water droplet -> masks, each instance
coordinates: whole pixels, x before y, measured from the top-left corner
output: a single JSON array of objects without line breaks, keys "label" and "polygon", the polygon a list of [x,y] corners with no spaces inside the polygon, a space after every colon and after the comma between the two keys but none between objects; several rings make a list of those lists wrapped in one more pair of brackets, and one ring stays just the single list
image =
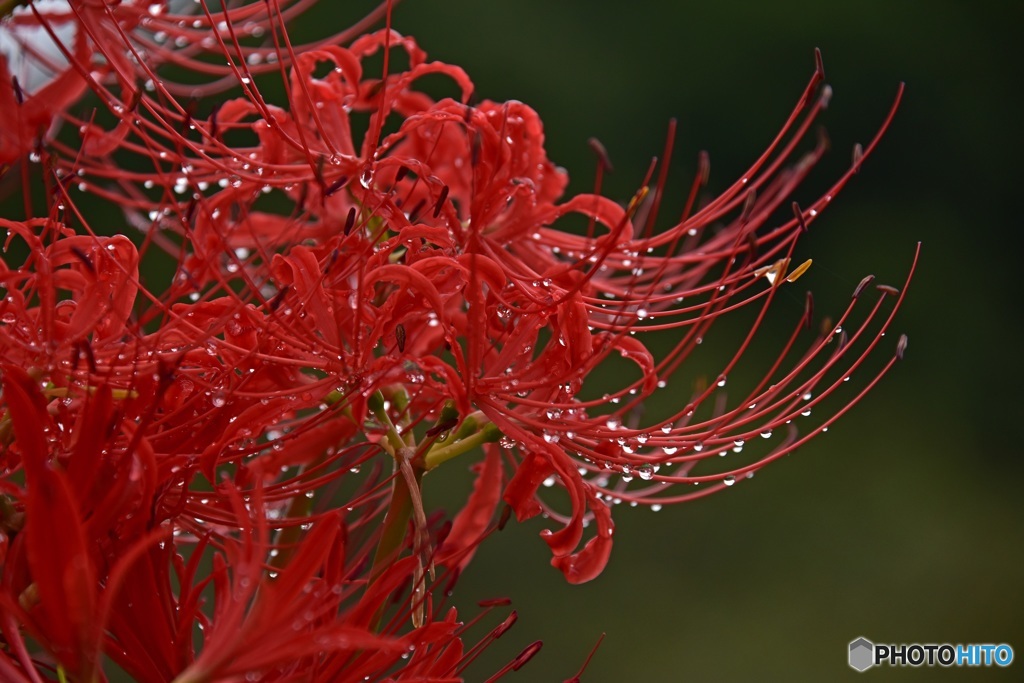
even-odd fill
[{"label": "water droplet", "polygon": [[663,505],[659,504],[652,504],[649,509],[653,512],[657,512],[661,511]]},{"label": "water droplet", "polygon": [[639,477],[643,480],[648,481],[652,479],[654,475],[654,469],[652,465],[646,463],[637,467],[636,471]]},{"label": "water droplet", "polygon": [[767,439],[771,437],[772,435],[772,431],[773,430],[770,429],[763,431],[760,434],[761,437]]},{"label": "water droplet", "polygon": [[720,376],[718,381],[717,384],[718,387],[722,387],[726,386],[726,382],[727,382],[726,376],[722,375],[723,376]]},{"label": "water droplet", "polygon": [[373,181],[374,174],[371,166],[367,165],[363,170],[360,175],[360,183],[365,189],[369,189]]},{"label": "water droplet", "polygon": [[723,479],[723,484],[726,486],[731,486],[734,484],[736,480],[734,476],[728,476]]}]

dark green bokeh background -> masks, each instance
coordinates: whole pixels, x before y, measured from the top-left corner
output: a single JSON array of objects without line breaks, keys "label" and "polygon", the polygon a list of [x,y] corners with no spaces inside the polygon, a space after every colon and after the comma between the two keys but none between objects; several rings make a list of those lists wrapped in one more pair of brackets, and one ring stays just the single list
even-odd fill
[{"label": "dark green bokeh background", "polygon": [[[1020,490],[1024,403],[1021,396],[1020,221],[1019,181],[1022,62],[1015,47],[1024,15],[1018,3],[758,2],[695,3],[522,0],[494,3],[459,0],[407,0],[395,11],[395,28],[416,36],[432,57],[466,67],[483,98],[524,100],[545,118],[549,155],[570,170],[577,192],[589,189],[595,164],[585,140],[594,135],[604,142],[616,167],[608,193],[625,201],[637,186],[651,156],[660,153],[667,119],[680,119],[673,177],[680,194],[686,190],[699,149],[712,154],[712,188],[724,188],[767,146],[813,71],[813,47],[821,47],[834,96],[824,118],[834,149],[817,174],[821,184],[842,172],[854,142],[866,142],[881,122],[900,81],[908,82],[903,106],[880,148],[801,246],[816,264],[800,283],[814,289],[820,313],[838,313],[862,275],[875,272],[882,282],[900,284],[918,240],[924,243],[920,268],[896,327],[911,338],[907,357],[873,394],[823,438],[721,495],[664,511],[618,509],[615,551],[606,573],[589,585],[570,587],[552,567],[537,524],[511,525],[485,546],[456,589],[455,600],[469,617],[473,600],[507,594],[521,617],[470,677],[481,679],[534,639],[545,640],[541,655],[509,680],[561,680],[572,675],[602,631],[608,633],[583,681],[910,679],[914,680],[1021,680],[1024,663],[1024,536]],[[888,669],[858,674],[846,666],[846,644],[861,634],[877,642],[1007,642],[1017,649],[1017,660],[1009,670]],[[461,485],[455,478],[432,486]]]}]

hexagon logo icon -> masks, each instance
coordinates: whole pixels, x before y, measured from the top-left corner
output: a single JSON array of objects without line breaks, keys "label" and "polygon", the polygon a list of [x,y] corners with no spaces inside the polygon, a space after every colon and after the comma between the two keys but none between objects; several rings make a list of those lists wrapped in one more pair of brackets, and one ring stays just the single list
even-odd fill
[{"label": "hexagon logo icon", "polygon": [[874,646],[872,642],[860,636],[849,644],[849,665],[857,671],[862,672],[874,665],[873,654]]}]

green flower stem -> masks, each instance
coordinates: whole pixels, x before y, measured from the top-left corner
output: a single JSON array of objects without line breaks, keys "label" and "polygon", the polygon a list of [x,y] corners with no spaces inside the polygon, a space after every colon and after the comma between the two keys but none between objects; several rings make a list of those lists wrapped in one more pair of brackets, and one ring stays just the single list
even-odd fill
[{"label": "green flower stem", "polygon": [[466,417],[455,433],[450,437],[453,441],[457,441],[466,438],[478,430],[481,423],[485,423],[490,420],[480,411],[475,411]]},{"label": "green flower stem", "polygon": [[411,429],[407,429],[411,423],[409,411],[410,398],[404,387],[399,386],[393,389],[391,393],[391,400],[393,405],[399,416],[399,423],[405,435],[404,441],[407,447],[415,447],[415,436]]},{"label": "green flower stem", "polygon": [[[392,497],[383,524],[381,535],[374,558],[371,573],[371,581],[376,578],[382,572],[384,568],[391,564],[400,550],[404,540],[409,520],[413,510],[413,501],[411,492],[403,476],[397,473],[392,482]],[[421,471],[417,479],[417,484],[422,476]]]},{"label": "green flower stem", "polygon": [[503,435],[494,423],[489,422],[472,434],[453,443],[429,450],[424,457],[424,466],[427,472],[449,460],[486,443],[497,442]]},{"label": "green flower stem", "polygon": [[386,431],[387,444],[390,448],[386,449],[393,457],[397,458],[400,451],[408,446],[407,445],[398,431],[384,407],[384,397],[380,390],[376,390],[368,399],[368,406],[374,416]]}]

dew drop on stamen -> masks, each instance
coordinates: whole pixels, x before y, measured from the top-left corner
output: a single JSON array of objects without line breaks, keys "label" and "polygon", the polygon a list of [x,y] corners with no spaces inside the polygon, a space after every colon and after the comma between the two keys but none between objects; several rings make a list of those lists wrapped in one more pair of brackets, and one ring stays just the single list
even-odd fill
[{"label": "dew drop on stamen", "polygon": [[772,431],[773,430],[770,429],[763,431],[760,434],[761,437],[767,439],[771,437],[772,435]]},{"label": "dew drop on stamen", "polygon": [[371,185],[373,181],[373,170],[371,166],[366,166],[360,174],[359,179],[361,186],[365,189],[370,189]]},{"label": "dew drop on stamen", "polygon": [[642,480],[649,481],[653,478],[654,474],[654,469],[652,465],[648,464],[643,464],[638,466],[636,471],[638,475]]},{"label": "dew drop on stamen", "polygon": [[722,375],[719,379],[717,383],[718,388],[719,387],[725,387],[727,382],[726,376]]},{"label": "dew drop on stamen", "polygon": [[734,484],[736,480],[734,476],[728,476],[723,479],[723,484],[726,486],[731,486]]},{"label": "dew drop on stamen", "polygon": [[663,505],[659,504],[652,504],[649,509],[653,512],[657,512],[661,511]]}]

